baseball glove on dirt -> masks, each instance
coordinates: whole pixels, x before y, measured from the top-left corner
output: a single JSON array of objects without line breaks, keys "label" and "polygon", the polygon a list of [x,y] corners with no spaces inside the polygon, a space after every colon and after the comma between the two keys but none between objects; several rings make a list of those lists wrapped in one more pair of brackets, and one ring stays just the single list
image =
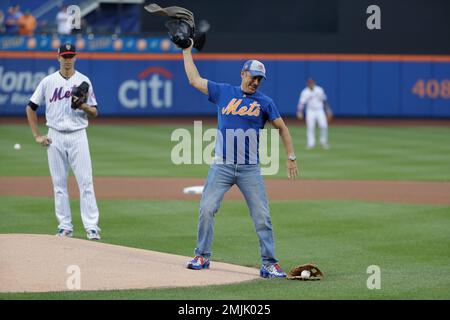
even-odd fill
[{"label": "baseball glove on dirt", "polygon": [[87,102],[87,96],[89,88],[89,84],[87,82],[83,81],[78,87],[74,87],[72,90],[71,95],[71,108],[75,110],[79,108],[83,103]]},{"label": "baseball glove on dirt", "polygon": [[[302,265],[295,267],[288,273],[287,278],[287,279],[292,280],[301,280],[306,281],[315,280],[319,280],[323,279],[324,275],[322,271],[317,267],[317,265],[310,263]],[[302,277],[301,275],[302,271],[306,271],[305,270],[310,272],[310,273],[309,277]]]}]

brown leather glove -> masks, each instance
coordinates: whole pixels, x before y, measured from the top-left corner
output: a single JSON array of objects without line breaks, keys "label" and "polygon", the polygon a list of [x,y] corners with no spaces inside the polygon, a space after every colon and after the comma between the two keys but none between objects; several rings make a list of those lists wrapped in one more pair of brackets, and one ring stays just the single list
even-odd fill
[{"label": "brown leather glove", "polygon": [[325,111],[327,118],[328,122],[331,122],[333,118],[333,113],[331,108],[329,104],[327,102],[325,106]]},{"label": "brown leather glove", "polygon": [[[323,272],[317,267],[317,265],[311,263],[307,263],[293,268],[287,275],[287,279],[292,280],[301,280],[305,281],[318,280],[322,280],[324,276]],[[310,274],[309,277],[302,277],[301,275],[302,271],[306,271],[304,270],[309,271]]]}]

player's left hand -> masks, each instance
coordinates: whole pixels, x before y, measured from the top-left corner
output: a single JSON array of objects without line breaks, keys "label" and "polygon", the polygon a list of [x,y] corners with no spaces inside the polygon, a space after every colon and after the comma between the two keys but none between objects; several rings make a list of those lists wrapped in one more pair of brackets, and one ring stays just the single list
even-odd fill
[{"label": "player's left hand", "polygon": [[71,108],[75,110],[79,108],[80,108],[81,105],[87,101],[87,96],[89,88],[89,84],[85,81],[83,81],[78,87],[74,87],[72,90],[71,95]]},{"label": "player's left hand", "polygon": [[81,108],[81,106],[84,102],[85,100],[85,96],[78,97],[73,95],[72,94],[71,101],[71,108],[74,110]]},{"label": "player's left hand", "polygon": [[287,171],[287,175],[289,179],[295,179],[298,175],[298,171],[296,161],[287,160],[286,165]]}]

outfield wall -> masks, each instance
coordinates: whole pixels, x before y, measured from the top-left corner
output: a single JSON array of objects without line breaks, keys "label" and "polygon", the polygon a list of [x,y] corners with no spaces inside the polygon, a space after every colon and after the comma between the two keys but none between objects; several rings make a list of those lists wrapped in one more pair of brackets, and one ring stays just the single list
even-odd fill
[{"label": "outfield wall", "polygon": [[[307,77],[311,76],[325,89],[336,116],[365,117],[407,117],[450,118],[450,56],[425,56],[321,54],[195,54],[196,63],[202,77],[219,82],[227,82],[237,85],[241,82],[239,73],[244,60],[255,58],[265,62],[268,78],[261,87],[261,91],[274,98],[282,116],[294,116],[299,94]],[[93,84],[101,114],[111,116],[169,116],[214,115],[216,111],[203,95],[188,85],[180,53],[80,53],[76,67],[81,72],[89,76]],[[56,71],[59,65],[53,52],[26,52],[0,51],[0,115],[24,115],[24,109],[36,85],[45,75]],[[45,108],[39,108],[41,115]]]}]

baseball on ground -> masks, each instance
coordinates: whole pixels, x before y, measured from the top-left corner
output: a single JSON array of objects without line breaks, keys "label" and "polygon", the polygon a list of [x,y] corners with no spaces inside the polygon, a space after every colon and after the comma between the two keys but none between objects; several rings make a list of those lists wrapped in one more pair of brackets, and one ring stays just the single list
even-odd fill
[{"label": "baseball on ground", "polygon": [[21,149],[21,145],[17,143],[14,145],[14,149],[16,150],[20,150]]}]

